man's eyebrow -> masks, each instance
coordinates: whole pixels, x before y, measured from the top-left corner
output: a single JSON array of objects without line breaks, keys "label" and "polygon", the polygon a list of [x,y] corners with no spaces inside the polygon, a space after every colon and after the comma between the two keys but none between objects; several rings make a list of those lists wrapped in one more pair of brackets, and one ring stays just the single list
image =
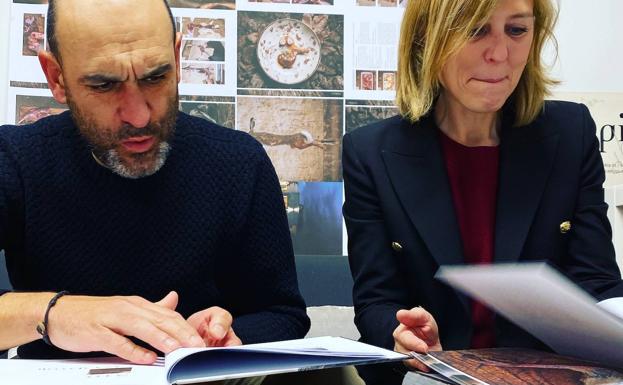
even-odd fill
[{"label": "man's eyebrow", "polygon": [[90,84],[112,83],[124,81],[119,76],[107,74],[89,74],[79,78],[79,82],[83,84],[85,83]]},{"label": "man's eyebrow", "polygon": [[[95,84],[110,83],[121,82],[125,80],[116,75],[108,74],[95,74],[89,74],[79,78],[79,82],[83,84]],[[142,76],[139,80],[142,80],[150,77],[164,74],[168,72],[172,69],[172,64],[166,63],[149,70],[145,73]]]},{"label": "man's eyebrow", "polygon": [[142,80],[150,77],[162,75],[172,70],[172,66],[170,63],[166,63],[158,66],[156,68],[149,70],[142,75],[138,80]]}]

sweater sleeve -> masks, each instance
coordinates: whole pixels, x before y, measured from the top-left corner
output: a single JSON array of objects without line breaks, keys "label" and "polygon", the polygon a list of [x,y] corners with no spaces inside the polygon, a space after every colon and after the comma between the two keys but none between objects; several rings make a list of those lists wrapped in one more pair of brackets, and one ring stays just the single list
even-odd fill
[{"label": "sweater sleeve", "polygon": [[8,160],[8,156],[1,141],[0,144],[0,251],[5,249],[8,225],[9,195],[8,189],[9,181],[12,179],[11,172]]},{"label": "sweater sleeve", "polygon": [[[0,137],[0,251],[5,251],[11,244],[11,240],[16,236],[16,232],[20,228],[20,224],[15,221],[18,217],[21,210],[21,185],[19,173],[13,157],[6,142]],[[9,287],[0,287],[0,295],[8,291]]]},{"label": "sweater sleeve", "polygon": [[254,184],[244,222],[238,235],[235,259],[239,262],[234,270],[235,279],[229,280],[225,289],[229,298],[228,304],[234,304],[230,310],[234,316],[233,329],[245,344],[291,339],[302,338],[309,329],[310,323],[306,313],[305,303],[299,291],[293,251],[282,194],[275,171],[269,158],[261,146],[257,144],[258,148],[254,174]]},{"label": "sweater sleeve", "polygon": [[[10,155],[4,142],[0,138],[0,252],[6,249],[9,237],[10,223],[11,213],[15,210],[14,206],[16,205],[19,188],[19,181],[18,174]],[[0,296],[11,291],[9,287],[4,287],[0,286]],[[0,358],[6,358],[7,351],[0,350]]]}]

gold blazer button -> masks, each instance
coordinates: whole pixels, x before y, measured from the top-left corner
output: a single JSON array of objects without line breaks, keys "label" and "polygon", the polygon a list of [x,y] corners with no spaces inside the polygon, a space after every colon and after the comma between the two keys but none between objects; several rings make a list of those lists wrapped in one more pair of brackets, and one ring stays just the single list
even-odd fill
[{"label": "gold blazer button", "polygon": [[561,223],[559,227],[560,227],[560,232],[563,234],[569,232],[572,226],[570,221],[565,221]]},{"label": "gold blazer button", "polygon": [[393,241],[391,245],[393,250],[397,252],[401,252],[403,248],[401,244],[397,242]]}]

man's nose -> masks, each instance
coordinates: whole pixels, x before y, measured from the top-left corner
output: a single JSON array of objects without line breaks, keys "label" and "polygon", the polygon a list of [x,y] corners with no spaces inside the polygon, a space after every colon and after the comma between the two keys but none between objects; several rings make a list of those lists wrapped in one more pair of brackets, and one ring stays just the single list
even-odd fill
[{"label": "man's nose", "polygon": [[151,114],[151,107],[140,88],[135,84],[125,84],[121,95],[120,96],[119,113],[121,121],[134,127],[145,127],[150,122]]}]

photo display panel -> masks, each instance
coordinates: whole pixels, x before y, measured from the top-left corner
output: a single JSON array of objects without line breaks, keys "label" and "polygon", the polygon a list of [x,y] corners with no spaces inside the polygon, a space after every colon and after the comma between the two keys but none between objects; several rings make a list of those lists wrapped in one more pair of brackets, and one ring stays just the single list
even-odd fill
[{"label": "photo display panel", "polygon": [[[346,237],[341,212],[344,197],[341,167],[342,134],[397,114],[394,99],[396,86],[397,54],[400,26],[406,0],[169,0],[181,40],[180,110],[229,128],[247,132],[262,144],[272,161],[280,181],[294,247],[296,255],[346,255]],[[13,0],[11,7],[9,80],[7,122],[22,125],[68,109],[52,98],[37,58],[38,50],[46,48],[45,32],[47,0]],[[583,102],[589,107],[597,124],[597,135],[607,174],[606,185],[623,184],[623,94],[601,93],[559,93],[554,98]]]}]

